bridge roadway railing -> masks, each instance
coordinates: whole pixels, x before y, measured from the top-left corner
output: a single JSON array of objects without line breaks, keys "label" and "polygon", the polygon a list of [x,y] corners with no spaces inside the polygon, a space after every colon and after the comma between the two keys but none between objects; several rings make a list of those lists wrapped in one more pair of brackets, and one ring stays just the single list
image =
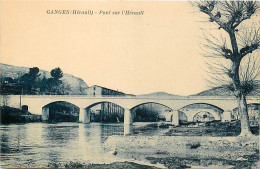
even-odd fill
[{"label": "bridge roadway railing", "polygon": [[[213,105],[220,108],[224,110],[230,110],[236,107],[237,103],[235,97],[231,96],[179,96],[163,97],[131,96],[99,96],[77,95],[22,95],[21,100],[22,104],[30,106],[37,106],[37,104],[42,107],[50,103],[57,101],[67,101],[81,108],[86,108],[97,103],[102,102],[111,102],[120,106],[124,108],[131,109],[139,105],[147,103],[156,103],[164,105],[174,110],[178,110],[183,107],[191,104],[202,103]],[[258,103],[260,99],[259,95],[258,97],[248,97],[248,103],[252,103],[254,102]],[[41,111],[39,109],[37,112]]]},{"label": "bridge roadway railing", "polygon": [[[125,99],[123,98],[132,99],[154,99],[178,100],[186,99],[197,100],[221,100],[225,99],[232,100],[236,99],[235,96],[156,96],[152,97],[144,96],[118,96],[114,95],[98,96],[80,95],[21,95],[21,97],[33,97],[37,98],[41,97],[54,98],[93,98],[97,99],[102,98],[120,98]],[[260,100],[260,96],[247,96],[248,101],[249,100],[253,99],[256,100]],[[14,96],[16,95],[12,95],[10,96]]]},{"label": "bridge roadway railing", "polygon": [[[179,96],[163,97],[159,97],[153,96],[155,97],[139,96],[98,96],[78,95],[7,95],[8,101],[9,99],[10,106],[17,107],[21,104],[28,104],[30,105],[37,102],[40,106],[44,102],[48,104],[47,100],[49,100],[49,103],[56,101],[71,101],[77,104],[85,103],[83,101],[84,99],[89,102],[94,101],[92,102],[106,101],[110,101],[115,103],[122,107],[126,106],[125,108],[132,108],[133,106],[147,102],[152,102],[166,105],[174,110],[179,110],[170,104],[172,103],[176,105],[177,104],[182,105],[196,103],[209,103],[213,104],[217,102],[220,107],[224,104],[226,105],[226,108],[229,107],[228,102],[233,102],[231,103],[236,104],[236,98],[232,96]],[[259,104],[260,96],[251,96],[247,98],[249,103],[255,102]],[[5,96],[1,95],[1,100],[4,100]],[[123,103],[130,103],[128,106],[121,104]],[[176,100],[177,102],[172,102]],[[133,103],[137,103],[135,105]],[[132,107],[130,105],[133,104]],[[79,99],[79,101],[76,100]],[[168,104],[163,103],[169,103]]]}]

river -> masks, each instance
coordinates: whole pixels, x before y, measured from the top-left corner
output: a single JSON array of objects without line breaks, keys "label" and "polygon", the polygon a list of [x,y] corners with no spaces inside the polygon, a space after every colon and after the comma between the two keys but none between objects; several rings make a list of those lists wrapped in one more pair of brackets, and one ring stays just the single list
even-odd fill
[{"label": "river", "polygon": [[[123,123],[92,123],[88,124],[76,123],[59,123],[55,124],[41,123],[28,123],[26,124],[18,124],[0,125],[1,134],[1,168],[20,167],[48,167],[48,164],[55,162],[56,163],[65,163],[70,161],[77,162],[104,163],[119,161],[120,156],[114,156],[108,153],[102,145],[108,136],[113,135],[123,135]],[[139,127],[150,123],[134,123],[134,130]],[[162,134],[165,129],[152,130],[153,134]],[[151,134],[151,132],[146,132],[138,134],[147,135]]]}]

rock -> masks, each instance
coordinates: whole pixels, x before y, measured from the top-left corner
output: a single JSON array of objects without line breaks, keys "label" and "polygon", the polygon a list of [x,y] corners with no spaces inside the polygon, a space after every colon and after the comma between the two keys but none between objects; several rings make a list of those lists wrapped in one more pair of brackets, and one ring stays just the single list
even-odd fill
[{"label": "rock", "polygon": [[117,152],[115,146],[112,151],[108,152],[113,155],[117,155]]},{"label": "rock", "polygon": [[112,151],[111,155],[112,154],[113,155],[117,155],[117,151]]},{"label": "rock", "polygon": [[240,157],[235,160],[237,161],[246,161],[249,160],[243,157]]}]

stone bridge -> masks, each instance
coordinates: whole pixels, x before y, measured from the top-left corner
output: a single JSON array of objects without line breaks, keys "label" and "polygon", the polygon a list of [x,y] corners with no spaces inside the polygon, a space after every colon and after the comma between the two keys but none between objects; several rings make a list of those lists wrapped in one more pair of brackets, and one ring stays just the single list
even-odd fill
[{"label": "stone bridge", "polygon": [[[1,96],[3,100],[8,99],[9,106],[20,108],[21,106],[26,105],[28,106],[28,111],[34,114],[41,114],[43,120],[48,120],[49,116],[49,109],[47,105],[51,103],[58,102],[62,101],[70,103],[80,108],[79,117],[79,121],[85,123],[90,123],[90,108],[100,103],[106,102],[110,102],[118,105],[124,109],[124,124],[129,125],[133,124],[133,116],[131,110],[136,107],[148,103],[155,103],[163,105],[171,109],[171,111],[165,114],[166,121],[172,121],[172,124],[177,125],[179,124],[179,119],[180,113],[185,113],[187,117],[188,121],[191,121],[198,112],[203,111],[209,111],[213,115],[216,120],[221,120],[223,121],[231,119],[231,111],[237,107],[237,102],[234,97],[212,96],[185,96],[163,97],[154,97],[128,96],[117,96],[103,97],[99,96],[73,95],[10,95],[6,96]],[[204,104],[209,105],[215,107],[219,111],[212,111],[205,109],[204,110],[196,109],[189,113],[184,111],[187,106],[193,104]],[[247,102],[248,104],[260,102],[260,97],[248,97]]]}]

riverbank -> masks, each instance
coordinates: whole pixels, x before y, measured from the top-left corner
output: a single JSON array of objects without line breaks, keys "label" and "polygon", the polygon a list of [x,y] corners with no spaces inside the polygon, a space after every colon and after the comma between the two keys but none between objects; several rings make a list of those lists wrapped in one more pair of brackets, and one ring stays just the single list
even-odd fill
[{"label": "riverbank", "polygon": [[[260,166],[259,160],[258,153],[253,154],[255,155],[247,156],[247,159],[231,160],[227,159],[207,158],[209,159],[194,158],[172,157],[145,157],[146,162],[136,161],[138,160],[132,160],[120,162],[120,161],[107,164],[90,164],[82,162],[69,162],[64,164],[58,163],[49,163],[48,167],[51,168],[221,168],[245,168],[258,169]],[[146,164],[149,163],[151,164]]]},{"label": "riverbank", "polygon": [[[166,126],[159,124],[154,129],[155,123],[135,123],[134,130],[141,127],[142,131],[138,130],[136,135],[123,136],[123,123],[92,123],[88,124],[76,123],[59,123],[55,124],[43,123],[28,123],[26,124],[18,124],[2,125],[0,128],[0,134],[2,139],[1,160],[1,168],[65,168],[151,168],[155,167],[160,168],[181,168],[196,167],[200,168],[209,166],[215,168],[225,167],[242,168],[256,168],[259,160],[259,145],[257,136],[247,137],[223,137],[201,136],[164,136],[171,129],[165,128]],[[146,132],[145,128],[150,130]]]},{"label": "riverbank", "polygon": [[124,158],[130,158],[142,161],[149,161],[154,164],[158,163],[163,165],[168,168],[178,168],[201,167],[228,167],[245,168],[257,166],[259,161],[259,140],[258,136],[246,137],[209,137],[201,136],[203,137],[183,136],[128,136],[124,137],[116,136],[110,136],[105,143],[105,147],[112,150],[114,149],[118,155]]},{"label": "riverbank", "polygon": [[[237,136],[240,134],[241,130],[241,122],[238,120],[234,121],[226,122],[214,122],[199,123],[192,125],[182,125],[175,127],[171,128],[168,132],[165,133],[166,136],[203,136],[216,137],[233,136]],[[250,126],[251,132],[255,135],[259,135],[259,126]]]},{"label": "riverbank", "polygon": [[133,162],[129,162],[125,161],[123,162],[115,162],[108,164],[92,164],[85,162],[68,162],[64,164],[52,162],[53,163],[49,163],[48,167],[51,168],[158,168],[150,165],[146,165],[140,164]]}]

